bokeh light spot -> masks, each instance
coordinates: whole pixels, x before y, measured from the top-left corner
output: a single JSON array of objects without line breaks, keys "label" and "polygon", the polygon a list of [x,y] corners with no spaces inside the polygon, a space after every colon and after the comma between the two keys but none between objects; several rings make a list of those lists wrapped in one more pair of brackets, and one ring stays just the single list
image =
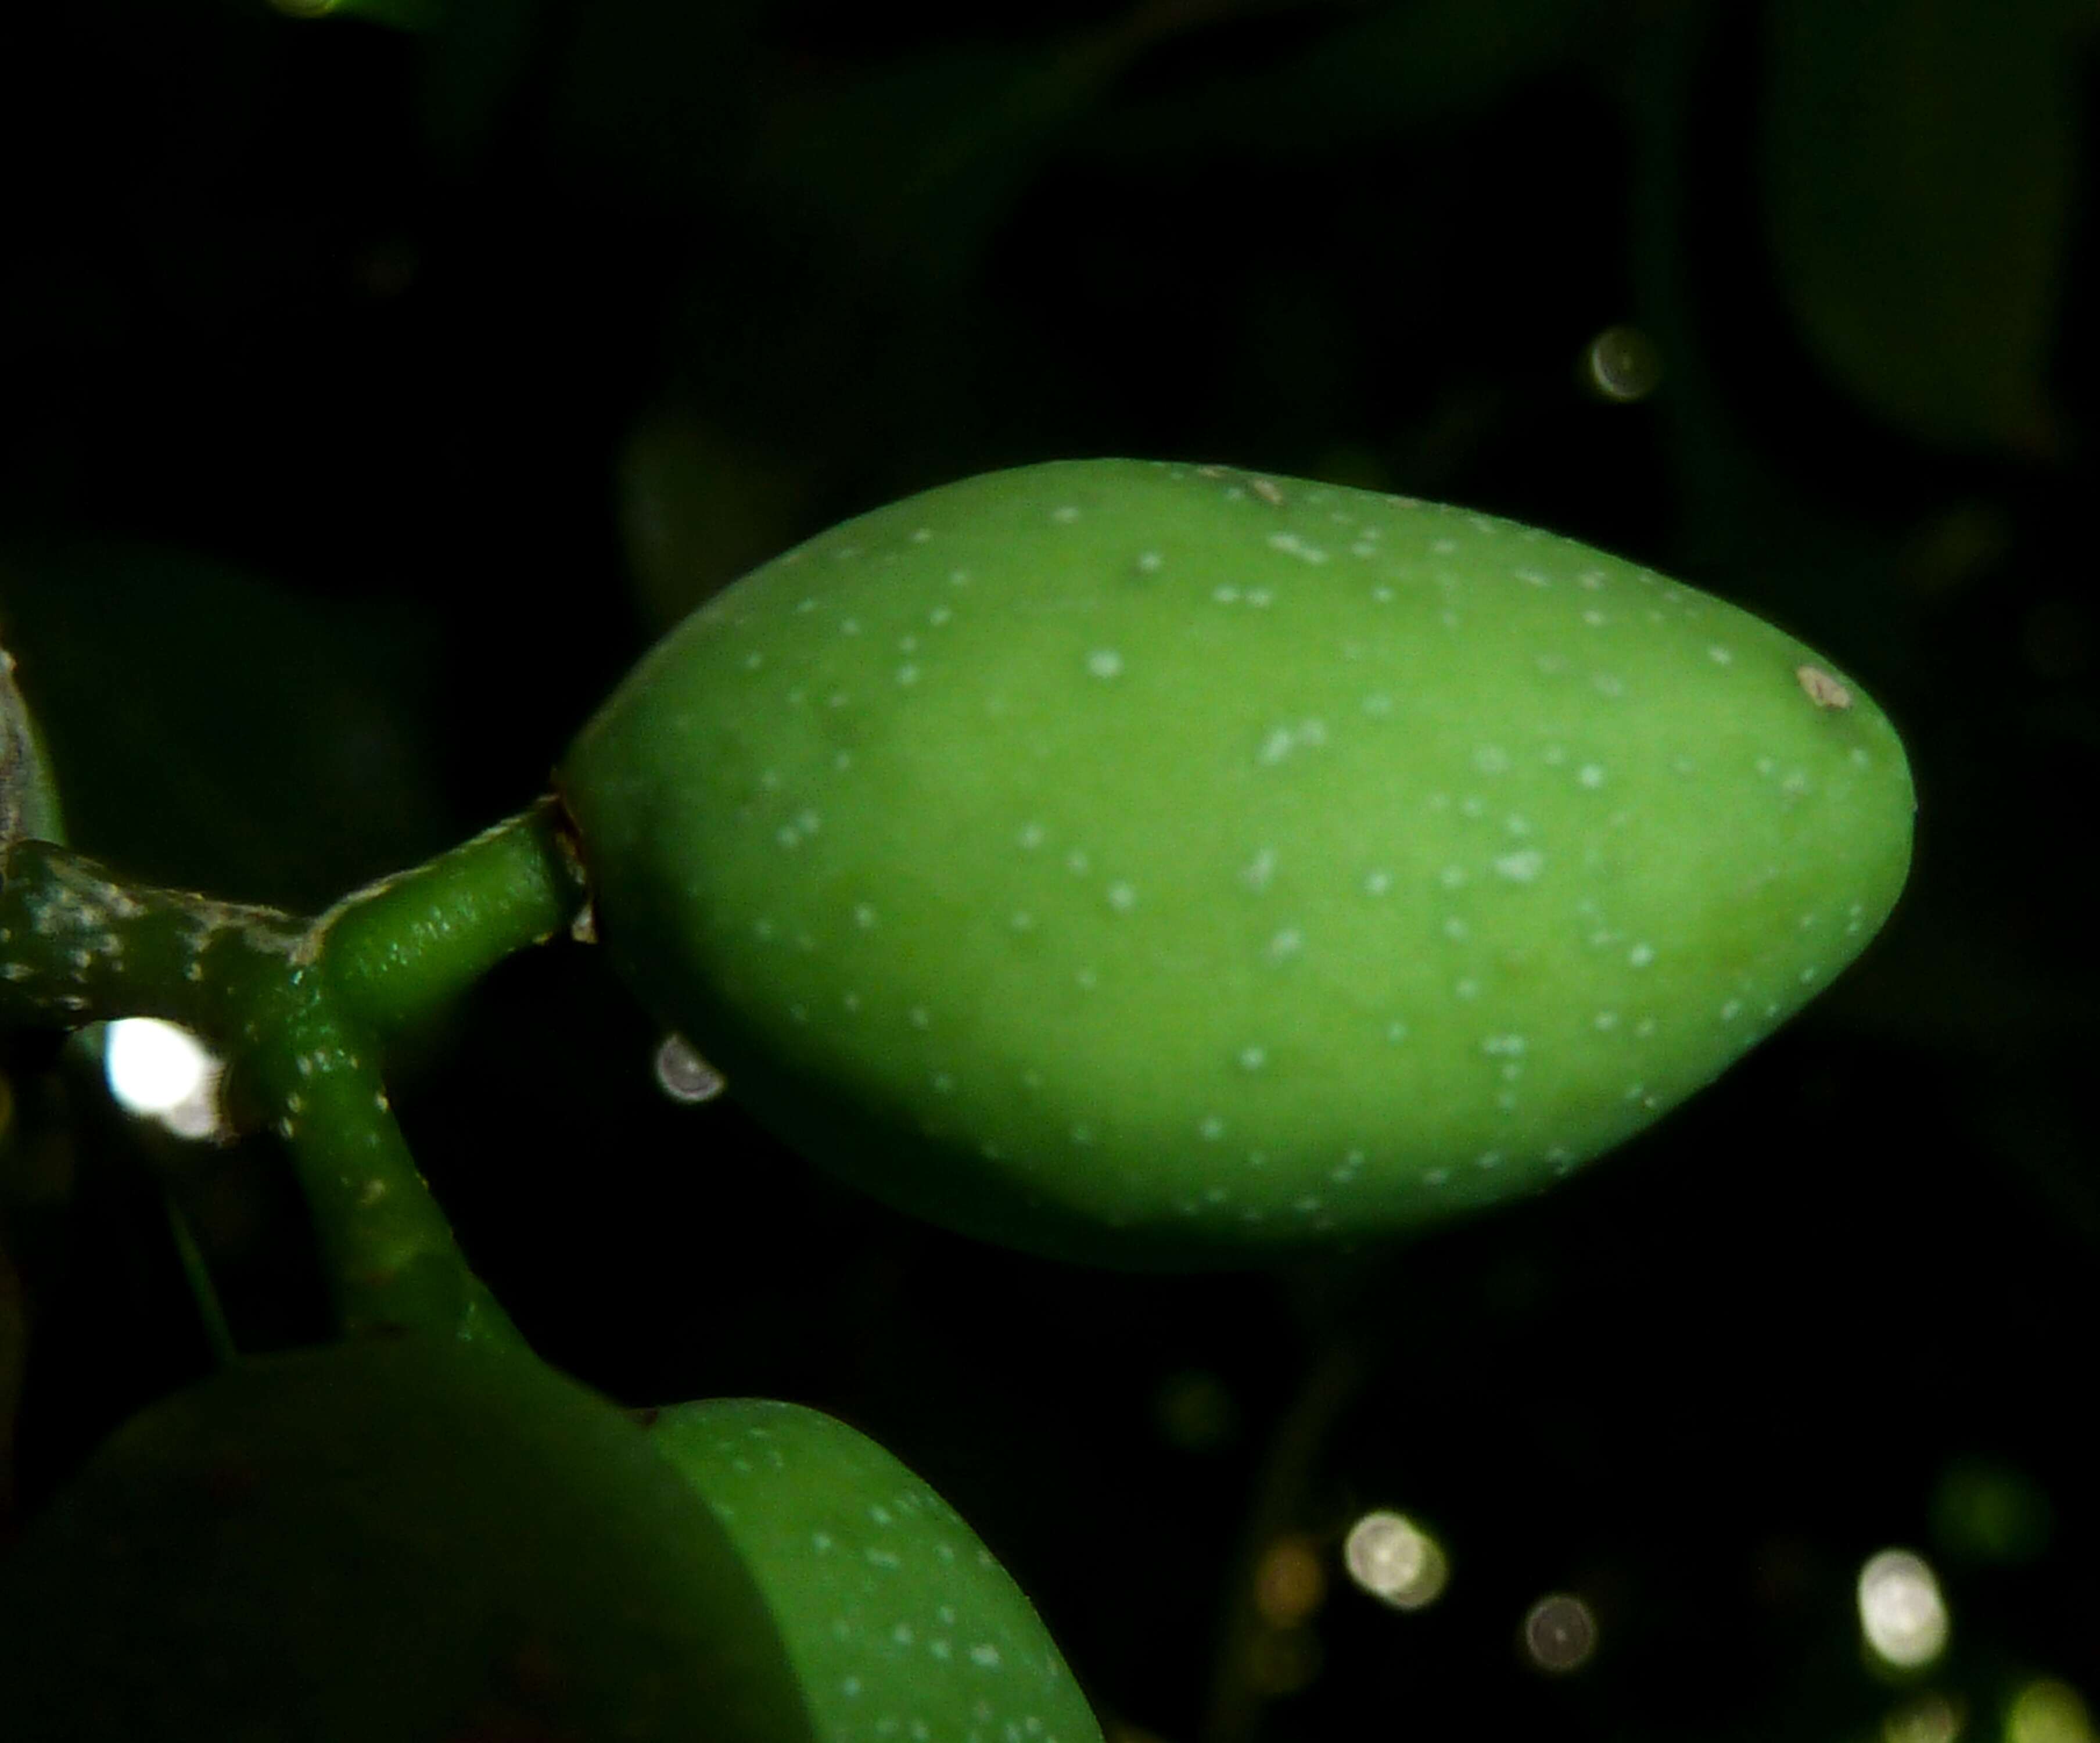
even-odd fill
[{"label": "bokeh light spot", "polygon": [[1917,1668],[1934,1661],[1947,1646],[1950,1621],[1936,1576],[1923,1559],[1910,1551],[1894,1549],[1878,1552],[1864,1564],[1859,1577],[1857,1595],[1861,1630],[1870,1649],[1887,1664],[1904,1669]]},{"label": "bokeh light spot", "polygon": [[1261,1617],[1274,1628],[1288,1628],[1304,1621],[1319,1608],[1326,1596],[1326,1577],[1319,1555],[1310,1542],[1301,1534],[1288,1534],[1272,1541],[1257,1563],[1253,1582],[1255,1604]]},{"label": "bokeh light spot", "polygon": [[2006,1713],[2003,1743],[2097,1743],[2088,1705],[2077,1691],[2062,1681],[2048,1678],[2029,1683],[2015,1697]]},{"label": "bokeh light spot", "polygon": [[1522,1640],[1527,1657],[1540,1669],[1556,1675],[1570,1673],[1582,1667],[1594,1655],[1599,1635],[1594,1613],[1581,1598],[1570,1594],[1554,1594],[1539,1600],[1525,1616]]},{"label": "bokeh light spot", "polygon": [[1436,1539],[1405,1516],[1387,1511],[1375,1511],[1357,1519],[1344,1540],[1344,1564],[1352,1579],[1364,1591],[1399,1609],[1414,1611],[1432,1603],[1444,1591],[1450,1573],[1447,1557]]}]

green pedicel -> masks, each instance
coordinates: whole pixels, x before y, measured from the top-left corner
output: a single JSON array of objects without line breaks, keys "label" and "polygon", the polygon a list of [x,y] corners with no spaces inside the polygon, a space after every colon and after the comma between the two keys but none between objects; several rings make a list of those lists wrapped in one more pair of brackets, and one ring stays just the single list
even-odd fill
[{"label": "green pedicel", "polygon": [[1819,991],[1869,941],[1895,903],[1908,869],[1914,798],[1901,744],[1882,713],[1825,659],[1738,608],[1575,543],[1490,517],[1372,493],[1204,467],[1102,460],[1048,464],[968,479],[858,518],[763,567],[697,612],[647,657],[577,739],[558,775],[591,872],[599,932],[617,969],[766,1123],[829,1168],[929,1219],[1024,1248],[1110,1263],[1237,1263],[1293,1245],[1415,1227],[1527,1191],[1621,1142],[1699,1088]]}]

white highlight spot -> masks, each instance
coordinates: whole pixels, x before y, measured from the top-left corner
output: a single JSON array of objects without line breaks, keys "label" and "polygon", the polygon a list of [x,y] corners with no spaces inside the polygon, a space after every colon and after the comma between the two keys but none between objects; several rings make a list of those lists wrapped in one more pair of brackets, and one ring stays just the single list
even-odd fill
[{"label": "white highlight spot", "polygon": [[1123,669],[1123,660],[1119,652],[1114,649],[1104,648],[1088,653],[1086,662],[1088,671],[1096,678],[1109,679],[1118,676]]},{"label": "white highlight spot", "polygon": [[217,1094],[223,1064],[190,1030],[158,1018],[134,1017],[110,1022],[104,1036],[104,1073],[111,1094],[127,1111],[152,1119],[180,1136],[201,1139],[215,1136],[222,1127]]},{"label": "white highlight spot", "polygon": [[1441,1595],[1448,1582],[1450,1570],[1445,1553],[1433,1537],[1404,1515],[1382,1510],[1364,1515],[1350,1529],[1343,1545],[1344,1565],[1352,1580],[1364,1591],[1399,1610],[1411,1611],[1424,1608]]},{"label": "white highlight spot", "polygon": [[1861,1630],[1870,1648],[1887,1663],[1902,1668],[1919,1667],[1938,1657],[1946,1646],[1949,1631],[1948,1616],[1937,1578],[1928,1563],[1912,1551],[1891,1549],[1869,1558],[1858,1578],[1857,1599]]}]

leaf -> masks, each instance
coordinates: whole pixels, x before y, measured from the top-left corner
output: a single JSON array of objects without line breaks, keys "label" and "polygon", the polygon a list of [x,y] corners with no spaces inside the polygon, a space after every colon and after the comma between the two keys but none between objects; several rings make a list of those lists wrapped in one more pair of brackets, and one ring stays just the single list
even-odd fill
[{"label": "leaf", "polygon": [[412,699],[426,689],[427,661],[418,638],[396,612],[297,598],[206,559],[152,546],[86,541],[0,553],[0,634],[20,658],[20,680],[34,703],[66,805],[72,844],[138,876],[236,898],[311,907],[443,845],[447,830]]},{"label": "leaf", "polygon": [[2076,168],[2079,64],[2067,0],[1776,0],[1768,19],[1766,104],[1759,146],[1765,221],[1781,293],[1821,367],[1868,410],[1921,439],[1951,448],[2047,452],[2058,439],[2045,381],[2062,296]]}]

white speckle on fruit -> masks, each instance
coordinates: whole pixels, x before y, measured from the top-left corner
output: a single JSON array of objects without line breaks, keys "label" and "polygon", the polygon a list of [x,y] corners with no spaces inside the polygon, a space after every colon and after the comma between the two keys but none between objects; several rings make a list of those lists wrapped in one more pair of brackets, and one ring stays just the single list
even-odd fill
[{"label": "white speckle on fruit", "polygon": [[1275,933],[1269,941],[1267,953],[1272,960],[1281,960],[1295,955],[1302,950],[1304,942],[1302,931],[1296,928],[1286,928]]},{"label": "white speckle on fruit", "polygon": [[1067,869],[1074,876],[1085,876],[1091,868],[1090,857],[1083,849],[1073,849],[1065,855],[1064,863]]},{"label": "white speckle on fruit", "polygon": [[1554,584],[1551,577],[1534,569],[1520,567],[1512,570],[1511,573],[1516,580],[1537,588],[1551,588]]},{"label": "white speckle on fruit", "polygon": [[1136,559],[1136,567],[1142,572],[1149,574],[1158,572],[1162,567],[1163,559],[1159,552],[1149,550],[1140,554]]},{"label": "white speckle on fruit", "polygon": [[1582,766],[1577,771],[1577,783],[1585,788],[1594,790],[1602,786],[1606,779],[1605,771],[1601,766],[1595,763],[1589,763]]},{"label": "white speckle on fruit", "polygon": [[1509,880],[1523,883],[1533,882],[1539,875],[1544,865],[1544,855],[1537,849],[1527,849],[1500,856],[1493,861],[1493,868],[1499,876]]},{"label": "white speckle on fruit", "polygon": [[1644,968],[1654,961],[1656,953],[1652,947],[1645,942],[1637,942],[1630,949],[1626,959],[1630,965],[1635,968]]},{"label": "white speckle on fruit", "polygon": [[1321,564],[1328,561],[1328,554],[1323,548],[1312,544],[1288,532],[1279,532],[1269,535],[1267,542],[1271,548],[1311,564]]},{"label": "white speckle on fruit", "polygon": [[862,902],[856,905],[853,911],[853,917],[856,926],[862,930],[872,929],[877,923],[876,910],[870,904]]},{"label": "white speckle on fruit", "polygon": [[1446,918],[1443,923],[1442,929],[1445,936],[1454,942],[1462,942],[1470,934],[1470,927],[1461,916],[1453,916]]},{"label": "white speckle on fruit", "polygon": [[1266,478],[1256,477],[1250,480],[1249,488],[1255,495],[1273,505],[1281,505],[1284,500],[1284,492],[1274,482]]},{"label": "white speckle on fruit", "polygon": [[1382,869],[1374,869],[1365,876],[1363,883],[1365,892],[1372,897],[1382,897],[1390,891],[1392,883],[1392,875]]},{"label": "white speckle on fruit", "polygon": [[1076,522],[1080,517],[1080,511],[1077,506],[1070,505],[1062,505],[1054,509],[1050,515],[1052,521],[1059,524],[1070,524]]},{"label": "white speckle on fruit", "polygon": [[1390,1043],[1396,1044],[1406,1040],[1410,1033],[1408,1025],[1403,1022],[1396,1020],[1388,1022],[1384,1031],[1387,1040]]},{"label": "white speckle on fruit", "polygon": [[898,667],[895,675],[896,681],[899,686],[907,687],[917,682],[920,675],[920,669],[916,664],[907,663]]},{"label": "white speckle on fruit", "polygon": [[1022,826],[1017,836],[1017,842],[1023,849],[1032,850],[1043,845],[1047,837],[1047,832],[1043,825],[1038,822],[1030,822]]},{"label": "white speckle on fruit", "polygon": [[1608,1009],[1599,1009],[1593,1017],[1593,1026],[1600,1031],[1609,1031],[1617,1026],[1620,1020],[1617,1012]]},{"label": "white speckle on fruit", "polygon": [[955,1088],[955,1079],[951,1073],[942,1071],[933,1074],[930,1079],[931,1086],[937,1093],[945,1095],[951,1094]]},{"label": "white speckle on fruit", "polygon": [[1268,887],[1276,868],[1277,856],[1274,848],[1265,846],[1258,849],[1254,858],[1240,874],[1242,882],[1250,889],[1258,893]]},{"label": "white speckle on fruit", "polygon": [[1118,881],[1110,885],[1106,892],[1106,898],[1110,907],[1118,912],[1128,912],[1135,907],[1138,898],[1134,887],[1126,882]]},{"label": "white speckle on fruit", "polygon": [[1522,1034],[1489,1035],[1482,1040],[1482,1051],[1488,1055],[1513,1057],[1523,1055],[1526,1049],[1526,1039]]},{"label": "white speckle on fruit", "polygon": [[1709,659],[1717,664],[1726,665],[1732,663],[1734,656],[1732,650],[1722,644],[1711,644],[1705,650]]},{"label": "white speckle on fruit", "polygon": [[1087,669],[1092,676],[1103,679],[1114,678],[1121,673],[1123,669],[1123,657],[1118,651],[1110,647],[1094,650],[1086,658]]},{"label": "white speckle on fruit", "polygon": [[1207,1141],[1217,1141],[1224,1136],[1227,1129],[1226,1123],[1218,1115],[1213,1114],[1206,1116],[1200,1123],[1198,1128],[1199,1136]]},{"label": "white speckle on fruit", "polygon": [[1483,774],[1493,774],[1505,772],[1510,766],[1511,760],[1506,750],[1498,745],[1488,744],[1477,747],[1472,755],[1473,767]]},{"label": "white speckle on fruit", "polygon": [[1258,1044],[1251,1044],[1242,1048],[1238,1056],[1238,1062],[1242,1070],[1251,1073],[1262,1070],[1268,1061],[1266,1048]]},{"label": "white speckle on fruit", "polygon": [[907,1013],[907,1021],[912,1028],[923,1031],[930,1027],[930,1013],[924,1005],[913,1005]]}]

